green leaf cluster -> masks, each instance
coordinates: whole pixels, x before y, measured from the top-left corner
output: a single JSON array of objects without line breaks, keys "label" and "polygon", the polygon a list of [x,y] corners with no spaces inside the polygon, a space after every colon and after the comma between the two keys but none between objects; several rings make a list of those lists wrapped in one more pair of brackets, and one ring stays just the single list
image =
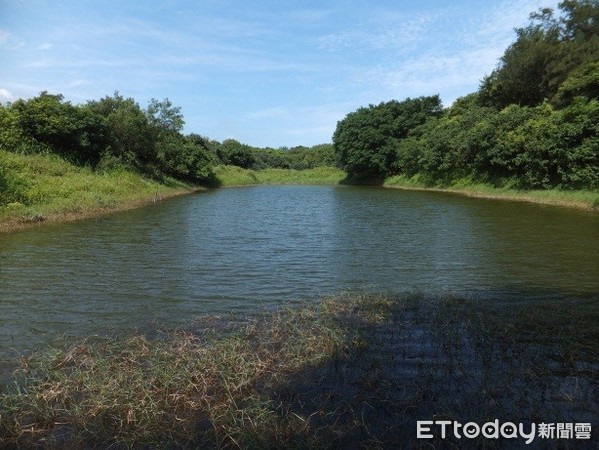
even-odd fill
[{"label": "green leaf cluster", "polygon": [[156,179],[167,177],[194,183],[208,183],[213,177],[214,153],[200,140],[181,134],[184,123],[180,108],[175,106],[167,99],[160,101],[152,99],[145,110],[133,98],[125,98],[117,92],[98,100],[90,101],[83,105],[73,105],[62,96],[42,92],[39,96],[26,100],[19,100],[9,105],[0,105],[0,149],[18,153],[55,153],[75,164],[90,167],[97,171],[107,171],[122,168],[131,169]]},{"label": "green leaf cluster", "polygon": [[[599,3],[595,0],[566,0],[559,4],[560,14],[556,15],[551,8],[544,8],[530,15],[531,22],[527,27],[516,29],[517,39],[504,53],[497,68],[483,80],[480,91],[482,103],[501,109],[513,103],[522,106],[535,106],[545,101],[561,101],[564,92],[557,98],[560,88],[574,72],[586,66],[588,82],[592,82],[592,71],[596,72],[599,59]],[[576,92],[576,86],[563,87],[570,92]],[[595,78],[594,84],[596,89],[597,83]],[[588,67],[594,63],[594,67]]]},{"label": "green leaf cluster", "polygon": [[338,123],[333,139],[339,164],[352,179],[365,179],[371,182],[378,182],[391,175],[415,177],[431,185],[449,184],[463,179],[524,188],[599,189],[599,2],[583,0],[560,2],[561,14],[557,16],[548,7],[531,15],[531,23],[528,27],[516,30],[517,40],[507,49],[496,70],[484,79],[478,91],[459,99],[449,108],[442,110],[438,97],[424,97],[384,103],[352,112]]},{"label": "green leaf cluster", "polygon": [[278,149],[253,147],[233,139],[227,139],[221,143],[213,142],[212,147],[216,154],[219,164],[237,166],[245,169],[260,170],[272,168],[283,169],[306,170],[326,166],[335,166],[335,158],[332,144],[321,144],[310,147],[301,146],[290,148],[283,147]]},{"label": "green leaf cluster", "polygon": [[410,137],[402,141],[397,147],[395,172],[410,176],[419,175],[431,184],[448,184],[456,180],[469,177],[498,185],[513,184],[522,188],[594,189],[599,187],[599,101],[580,99],[565,108],[557,109],[548,103],[533,107],[511,105],[498,112],[486,107],[475,105],[460,111],[458,107],[451,107],[441,118],[427,122],[425,126],[415,130]]},{"label": "green leaf cluster", "polygon": [[439,116],[443,110],[439,96],[432,96],[413,99],[409,98],[401,102],[395,100],[361,108],[349,114],[338,123],[333,138],[333,144],[340,167],[345,170],[350,178],[357,179],[368,179],[377,180],[393,174],[396,148],[400,141],[408,136],[409,132],[432,118]]}]

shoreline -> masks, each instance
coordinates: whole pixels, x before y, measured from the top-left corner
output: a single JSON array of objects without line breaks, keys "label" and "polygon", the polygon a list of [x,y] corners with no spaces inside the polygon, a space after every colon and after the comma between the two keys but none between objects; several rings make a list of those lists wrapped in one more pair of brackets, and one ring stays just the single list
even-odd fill
[{"label": "shoreline", "polygon": [[[407,180],[394,176],[386,179],[384,183],[372,186],[393,189],[447,193],[476,198],[524,202],[542,205],[564,207],[592,212],[599,212],[599,192],[589,191],[568,191],[546,190],[524,191],[511,190],[478,184],[443,188],[429,187],[422,185],[417,180]],[[346,182],[339,172],[332,171],[314,176],[318,169],[307,169],[304,174],[308,177],[301,177],[302,171],[290,169],[250,170],[232,166],[220,166],[216,172],[221,181],[219,188],[233,188],[270,185],[353,185]],[[280,177],[285,171],[291,176],[286,179]]]},{"label": "shoreline", "polygon": [[[140,197],[133,199],[116,200],[115,204],[110,206],[104,206],[100,205],[80,211],[67,211],[52,213],[39,218],[34,217],[29,219],[25,218],[21,215],[0,220],[0,234],[3,234],[28,229],[48,224],[66,223],[106,216],[113,213],[136,209],[173,198],[207,190],[207,188],[190,186],[187,188],[179,188],[176,190],[163,192],[157,191],[153,195]],[[164,189],[169,189],[166,185]]]},{"label": "shoreline", "polygon": [[[474,198],[523,202],[540,205],[571,208],[589,212],[599,212],[599,191],[596,195],[595,204],[591,204],[589,199],[589,201],[567,198],[554,198],[550,197],[551,193],[557,191],[522,191],[521,193],[517,191],[506,191],[499,188],[488,188],[492,191],[479,190],[475,188],[439,188],[419,186],[413,186],[397,184],[387,184],[386,182],[381,186],[384,188],[411,191],[433,192],[446,193]],[[577,192],[591,192],[589,191],[562,191],[567,196]]]},{"label": "shoreline", "polygon": [[[198,186],[192,186],[171,188],[165,185],[159,190],[152,194],[130,199],[115,200],[113,205],[100,205],[84,207],[80,210],[68,210],[43,214],[27,217],[17,211],[12,215],[0,219],[0,234],[8,233],[31,228],[50,223],[65,223],[105,216],[112,213],[140,208],[161,201],[180,196],[208,190],[209,188]],[[405,184],[394,184],[387,181],[381,185],[374,187],[411,191],[446,193],[474,198],[524,202],[534,204],[575,209],[590,212],[599,212],[599,194],[588,191],[559,192],[556,197],[556,191],[510,191],[489,187],[479,189],[475,186],[471,188],[439,188]],[[322,179],[309,178],[302,181],[296,177],[286,181],[278,179],[274,180],[266,178],[256,179],[254,183],[230,183],[225,180],[219,188],[239,188],[255,186],[276,185],[339,185],[343,183]],[[580,193],[588,193],[589,199],[567,198]],[[252,171],[257,174],[261,171]],[[281,168],[277,171],[280,175]],[[299,171],[294,171],[295,176]]]},{"label": "shoreline", "polygon": [[[530,416],[534,422],[595,422],[597,418],[593,374],[597,367],[597,344],[593,332],[599,310],[596,302],[515,304],[498,301],[488,303],[475,298],[421,293],[376,295],[344,293],[257,316],[247,321],[206,316],[192,327],[167,331],[155,340],[142,334],[110,338],[93,336],[22,358],[8,382],[0,387],[0,445],[25,447],[43,444],[62,448],[111,444],[118,447],[134,444],[183,448],[264,448],[349,448],[377,443],[384,449],[417,446],[417,421],[428,418],[486,423],[490,416],[509,423]],[[430,444],[460,446],[460,440],[437,436]],[[470,442],[477,447],[495,443],[479,438]],[[524,441],[497,441],[500,446]],[[549,304],[554,314],[545,314]]]}]

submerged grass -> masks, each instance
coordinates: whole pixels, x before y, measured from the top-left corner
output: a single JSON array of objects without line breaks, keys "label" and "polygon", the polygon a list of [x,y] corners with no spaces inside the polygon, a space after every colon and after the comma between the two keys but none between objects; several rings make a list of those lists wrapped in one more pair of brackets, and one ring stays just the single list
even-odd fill
[{"label": "submerged grass", "polygon": [[218,181],[221,186],[240,186],[270,184],[303,184],[307,185],[330,184],[338,184],[345,178],[345,174],[342,170],[332,167],[318,167],[311,169],[302,170],[270,168],[261,170],[250,170],[235,166],[224,166],[223,165],[215,167],[215,174]]},{"label": "submerged grass", "polygon": [[76,166],[53,154],[41,154],[23,155],[0,151],[3,163],[16,177],[12,182],[14,186],[16,201],[0,206],[0,231],[19,228],[35,223],[46,221],[60,221],[93,216],[120,209],[126,209],[192,190],[190,186],[172,180],[164,184],[144,178],[139,174],[124,170],[113,170],[101,173],[93,171],[89,168]]},{"label": "submerged grass", "polygon": [[453,420],[483,422],[487,420],[585,422],[596,424],[599,414],[596,397],[599,341],[596,326],[599,310],[596,300],[531,304],[415,294],[396,296],[346,294],[234,323],[206,320],[192,331],[176,331],[151,339],[140,335],[119,339],[91,338],[62,349],[42,353],[23,360],[11,381],[0,394],[0,446],[58,448],[402,448],[444,444],[493,448],[514,445],[514,441],[416,441],[416,420]]}]

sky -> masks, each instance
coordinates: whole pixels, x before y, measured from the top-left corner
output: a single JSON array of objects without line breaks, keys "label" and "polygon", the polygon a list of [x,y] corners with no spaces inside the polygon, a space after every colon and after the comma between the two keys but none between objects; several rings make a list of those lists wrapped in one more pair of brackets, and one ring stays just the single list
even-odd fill
[{"label": "sky", "polygon": [[186,122],[184,133],[195,133],[220,141],[231,138],[256,147],[290,147],[330,142],[338,121],[357,108],[395,99],[439,94],[445,106],[450,106],[455,99],[477,90],[481,79],[495,68],[502,54],[515,37],[514,28],[528,25],[528,14],[542,7],[556,8],[557,0],[383,0],[307,0],[95,0],[0,0],[0,103],[33,97],[44,91],[62,95],[74,105],[112,95],[116,91],[126,97],[133,97],[144,109],[152,98],[167,99],[180,108]]}]

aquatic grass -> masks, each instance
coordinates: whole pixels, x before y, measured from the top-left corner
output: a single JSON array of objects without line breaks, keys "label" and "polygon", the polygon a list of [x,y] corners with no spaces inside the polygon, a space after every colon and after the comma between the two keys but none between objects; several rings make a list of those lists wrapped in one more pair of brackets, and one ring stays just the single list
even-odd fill
[{"label": "aquatic grass", "polygon": [[[236,320],[205,317],[183,330],[164,332],[153,338],[142,335],[111,339],[92,337],[61,349],[52,349],[23,360],[13,378],[0,395],[0,445],[39,446],[50,448],[265,448],[392,448],[423,445],[415,439],[416,419],[474,421],[499,420],[596,421],[593,378],[599,365],[595,324],[599,313],[596,299],[555,302],[520,302],[417,293],[374,295],[353,292]],[[475,441],[474,446],[501,447],[503,442]],[[425,444],[451,444],[437,439]]]},{"label": "aquatic grass", "polygon": [[256,439],[279,425],[280,418],[273,403],[263,395],[280,382],[281,378],[310,364],[317,365],[341,352],[350,333],[341,329],[327,312],[326,301],[321,308],[292,309],[244,326],[226,339],[213,339],[210,332],[204,332],[202,336],[181,331],[162,336],[152,341],[141,335],[122,340],[91,338],[64,350],[41,354],[23,361],[15,380],[0,397],[0,436],[4,441],[25,444],[36,442],[59,443],[60,437],[75,446],[91,441],[125,446],[167,443],[176,446],[187,446],[197,427],[206,429],[205,435],[198,439],[222,446]]}]

